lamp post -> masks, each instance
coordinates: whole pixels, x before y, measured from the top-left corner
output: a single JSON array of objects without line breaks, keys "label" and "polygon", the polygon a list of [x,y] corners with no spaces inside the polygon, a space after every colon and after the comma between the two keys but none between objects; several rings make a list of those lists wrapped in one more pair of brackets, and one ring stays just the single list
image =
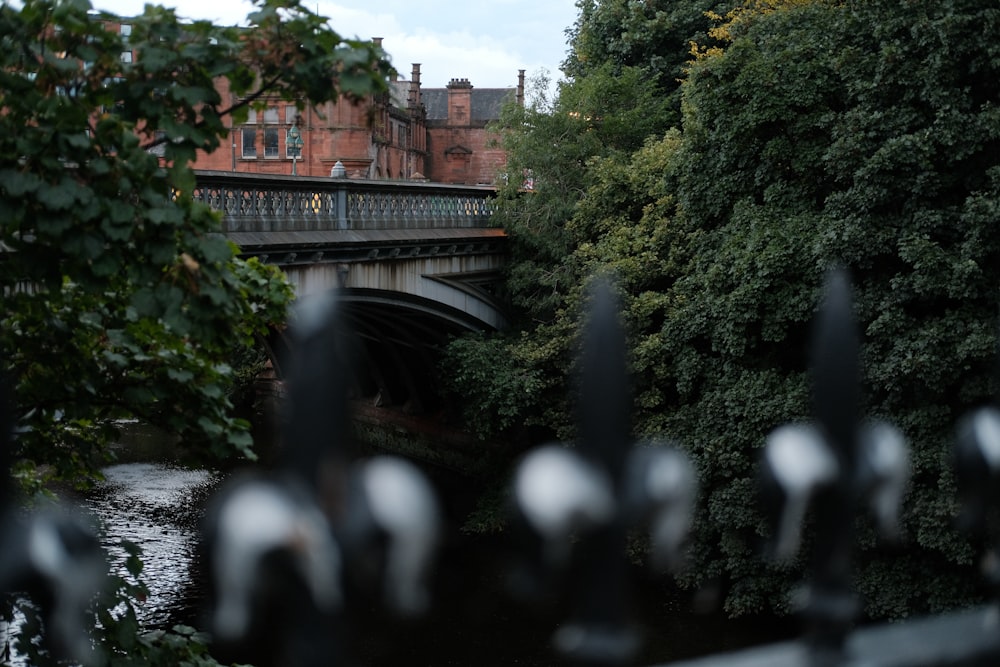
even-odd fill
[{"label": "lamp post", "polygon": [[301,152],[301,148],[303,144],[303,140],[298,126],[298,118],[296,124],[289,128],[286,134],[286,148],[293,158],[293,163],[292,176],[297,175],[297,160]]}]

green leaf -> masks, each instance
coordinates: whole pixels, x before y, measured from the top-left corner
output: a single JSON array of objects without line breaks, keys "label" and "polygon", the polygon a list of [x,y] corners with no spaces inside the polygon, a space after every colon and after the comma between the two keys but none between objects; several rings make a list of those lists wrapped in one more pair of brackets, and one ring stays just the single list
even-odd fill
[{"label": "green leaf", "polygon": [[37,216],[36,222],[39,233],[52,237],[57,237],[63,234],[73,227],[73,220],[71,216],[63,214],[44,212]]},{"label": "green leaf", "polygon": [[151,287],[143,287],[135,292],[132,296],[132,305],[140,316],[148,317],[157,315],[159,311],[159,305]]},{"label": "green leaf", "polygon": [[37,190],[39,199],[43,202],[45,206],[51,210],[62,211],[71,208],[76,200],[75,196],[76,192],[76,187],[67,178],[57,184],[41,183]]},{"label": "green leaf", "polygon": [[194,374],[190,370],[182,369],[168,368],[167,373],[168,377],[175,381],[184,383],[189,382],[194,378]]},{"label": "green leaf", "polygon": [[198,419],[197,423],[200,429],[207,435],[214,438],[223,434],[223,426],[207,417],[202,417]]},{"label": "green leaf", "polygon": [[177,634],[184,636],[192,636],[198,631],[191,626],[178,624],[171,627],[171,631]]},{"label": "green leaf", "polygon": [[122,540],[120,545],[126,552],[127,556],[125,564],[128,572],[134,577],[139,577],[143,568],[143,564],[141,558],[141,549],[136,543],[126,540]]},{"label": "green leaf", "polygon": [[200,249],[206,262],[225,262],[231,259],[235,255],[231,241],[220,235],[206,238],[200,243]]},{"label": "green leaf", "polygon": [[145,215],[146,219],[151,223],[155,225],[172,225],[177,226],[183,223],[183,211],[175,206],[170,205],[165,207],[152,208],[147,211]]},{"label": "green leaf", "polygon": [[42,180],[34,173],[10,169],[0,170],[0,184],[10,197],[20,197],[30,192],[36,191],[42,184]]},{"label": "green leaf", "polygon": [[130,203],[116,199],[111,199],[107,201],[108,223],[132,223],[136,215],[136,207]]},{"label": "green leaf", "polygon": [[67,253],[78,256],[86,260],[94,260],[101,256],[105,247],[105,242],[103,238],[91,232],[82,230],[74,230],[66,235],[61,246]]}]

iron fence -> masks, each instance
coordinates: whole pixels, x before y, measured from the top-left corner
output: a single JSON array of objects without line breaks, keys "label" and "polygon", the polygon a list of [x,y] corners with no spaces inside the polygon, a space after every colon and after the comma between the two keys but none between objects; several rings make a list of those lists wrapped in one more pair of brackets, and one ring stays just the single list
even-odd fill
[{"label": "iron fence", "polygon": [[[349,663],[339,629],[352,611],[345,587],[400,614],[420,614],[434,604],[428,584],[443,538],[444,523],[434,487],[416,466],[395,457],[358,460],[350,446],[347,376],[355,353],[353,339],[340,320],[335,294],[302,303],[294,325],[296,355],[290,364],[284,457],[272,472],[236,476],[217,495],[207,512],[205,542],[212,600],[208,616],[216,648],[271,664],[303,666]],[[810,579],[800,606],[806,629],[799,639],[674,664],[679,667],[986,665],[1000,663],[1000,614],[995,604],[901,623],[856,628],[860,606],[850,581],[855,508],[869,504],[883,533],[894,532],[909,468],[907,446],[894,426],[864,421],[860,409],[858,336],[852,319],[850,287],[844,272],[832,272],[817,319],[812,353],[815,417],[812,423],[781,426],[768,437],[761,462],[762,479],[777,506],[773,556],[787,558],[798,551],[805,513],[815,516]],[[580,441],[573,447],[555,444],[534,449],[520,462],[512,481],[513,522],[526,539],[522,556],[539,586],[572,566],[580,584],[570,588],[567,617],[553,629],[552,648],[565,662],[581,665],[632,665],[640,642],[630,616],[625,550],[628,529],[640,525],[649,530],[652,557],[662,568],[680,563],[696,496],[694,467],[681,450],[664,443],[630,443],[625,341],[612,285],[598,281],[584,328],[580,380]],[[28,591],[42,609],[50,645],[59,654],[85,663],[90,653],[81,619],[103,565],[92,531],[72,512],[23,514],[10,510],[3,528],[0,577],[4,590]],[[1000,468],[1000,412],[987,408],[970,416],[961,427],[957,447],[958,473],[979,499],[992,499],[995,471]],[[4,501],[10,509],[14,498],[5,485]],[[12,418],[4,412],[4,429],[9,433]]]}]

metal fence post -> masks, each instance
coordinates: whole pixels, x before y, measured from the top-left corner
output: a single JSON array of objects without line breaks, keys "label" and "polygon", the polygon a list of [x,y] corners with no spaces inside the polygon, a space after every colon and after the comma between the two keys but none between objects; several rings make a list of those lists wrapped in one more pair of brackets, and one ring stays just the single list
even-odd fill
[{"label": "metal fence post", "polygon": [[618,300],[611,282],[600,278],[594,284],[585,323],[579,373],[579,441],[577,449],[552,444],[530,452],[520,464],[515,479],[514,495],[519,517],[544,544],[539,551],[546,557],[549,573],[556,576],[570,572],[574,578],[567,585],[571,604],[570,619],[556,631],[552,641],[557,651],[574,664],[600,666],[622,665],[631,662],[640,647],[640,638],[630,616],[632,590],[627,575],[626,550],[629,524],[650,523],[654,549],[664,563],[675,562],[687,529],[695,493],[693,470],[684,454],[669,447],[632,447],[630,432],[631,394],[627,370],[625,333],[619,318]]}]

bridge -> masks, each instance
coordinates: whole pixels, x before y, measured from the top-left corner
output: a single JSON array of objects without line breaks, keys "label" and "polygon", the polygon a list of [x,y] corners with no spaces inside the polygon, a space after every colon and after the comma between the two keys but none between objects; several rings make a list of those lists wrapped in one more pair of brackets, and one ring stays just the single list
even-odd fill
[{"label": "bridge", "polygon": [[223,232],[240,247],[242,255],[279,266],[288,276],[300,299],[338,287],[352,324],[365,343],[366,357],[356,382],[356,394],[371,398],[376,405],[399,406],[417,414],[438,409],[436,396],[430,395],[437,353],[448,337],[462,332],[501,329],[508,324],[496,292],[505,258],[505,231],[491,226],[493,188],[409,182],[262,175],[199,171],[194,196],[222,213]]}]

